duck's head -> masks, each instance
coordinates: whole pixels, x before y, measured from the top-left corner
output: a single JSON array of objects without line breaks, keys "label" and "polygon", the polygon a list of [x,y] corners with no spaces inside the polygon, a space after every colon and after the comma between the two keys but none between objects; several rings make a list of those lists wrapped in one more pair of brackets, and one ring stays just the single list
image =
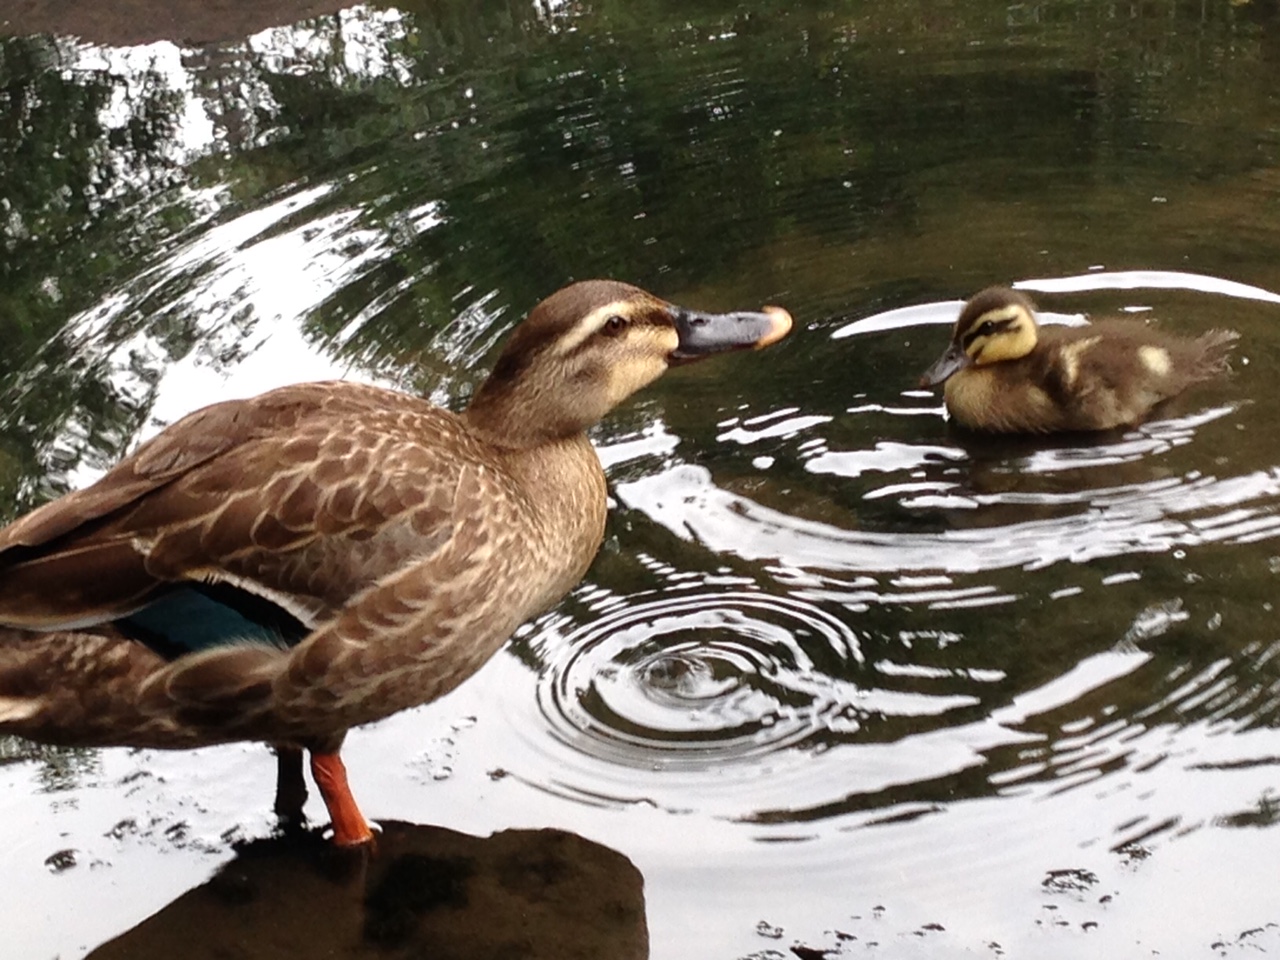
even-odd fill
[{"label": "duck's head", "polygon": [[921,386],[936,386],[966,366],[983,365],[1022,358],[1033,350],[1037,342],[1037,326],[1032,302],[1026,296],[1005,287],[990,287],[976,294],[965,304],[953,328],[951,343],[945,352],[921,377]]},{"label": "duck's head", "polygon": [[767,346],[788,334],[793,321],[782,307],[766,307],[760,312],[709,314],[676,306],[636,287],[612,280],[589,280],[566,286],[538,304],[509,337],[488,379],[478,389],[463,417],[497,442],[520,446],[571,436],[590,428],[630,395],[657,379],[672,365],[688,363],[721,352]]}]

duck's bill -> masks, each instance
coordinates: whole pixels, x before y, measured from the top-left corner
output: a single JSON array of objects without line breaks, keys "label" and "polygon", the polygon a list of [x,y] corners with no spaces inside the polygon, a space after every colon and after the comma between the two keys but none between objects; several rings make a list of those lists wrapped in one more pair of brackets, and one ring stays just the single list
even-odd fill
[{"label": "duck's bill", "polygon": [[671,364],[688,363],[714,354],[735,350],[763,348],[785,337],[793,326],[792,316],[782,307],[766,306],[759,312],[740,312],[724,314],[710,314],[684,310],[677,311],[675,326],[679,337],[679,345],[670,358]]},{"label": "duck's bill", "polygon": [[922,387],[932,387],[942,383],[952,375],[969,364],[971,360],[959,343],[952,343],[939,359],[924,372],[919,381]]}]

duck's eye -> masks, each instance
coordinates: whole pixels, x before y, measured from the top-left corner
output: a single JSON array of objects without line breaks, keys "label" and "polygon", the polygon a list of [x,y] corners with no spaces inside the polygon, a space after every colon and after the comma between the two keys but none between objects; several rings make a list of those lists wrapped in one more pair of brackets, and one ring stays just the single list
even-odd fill
[{"label": "duck's eye", "polygon": [[606,335],[613,336],[619,335],[627,326],[627,321],[624,317],[617,315],[613,315],[608,318],[602,326],[602,330]]},{"label": "duck's eye", "polygon": [[995,322],[989,320],[982,323],[977,329],[977,335],[986,336],[992,334],[996,328]]}]

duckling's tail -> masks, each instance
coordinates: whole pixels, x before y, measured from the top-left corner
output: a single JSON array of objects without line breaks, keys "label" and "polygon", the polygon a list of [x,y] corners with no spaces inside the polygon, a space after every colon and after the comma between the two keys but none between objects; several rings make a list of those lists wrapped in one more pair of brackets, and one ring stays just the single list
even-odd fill
[{"label": "duckling's tail", "polygon": [[1240,335],[1233,330],[1212,329],[1197,338],[1195,342],[1201,351],[1196,372],[1196,379],[1207,380],[1230,372],[1229,355]]}]

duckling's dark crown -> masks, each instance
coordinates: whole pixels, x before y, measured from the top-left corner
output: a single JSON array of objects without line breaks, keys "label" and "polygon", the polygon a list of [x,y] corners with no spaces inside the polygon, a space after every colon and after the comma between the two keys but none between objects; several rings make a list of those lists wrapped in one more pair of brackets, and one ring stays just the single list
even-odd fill
[{"label": "duckling's dark crown", "polygon": [[955,324],[956,336],[962,336],[983,317],[993,312],[1018,307],[1024,309],[1028,315],[1034,317],[1035,306],[1033,302],[1025,295],[1006,287],[993,286],[980,291],[968,300],[962,310]]}]

